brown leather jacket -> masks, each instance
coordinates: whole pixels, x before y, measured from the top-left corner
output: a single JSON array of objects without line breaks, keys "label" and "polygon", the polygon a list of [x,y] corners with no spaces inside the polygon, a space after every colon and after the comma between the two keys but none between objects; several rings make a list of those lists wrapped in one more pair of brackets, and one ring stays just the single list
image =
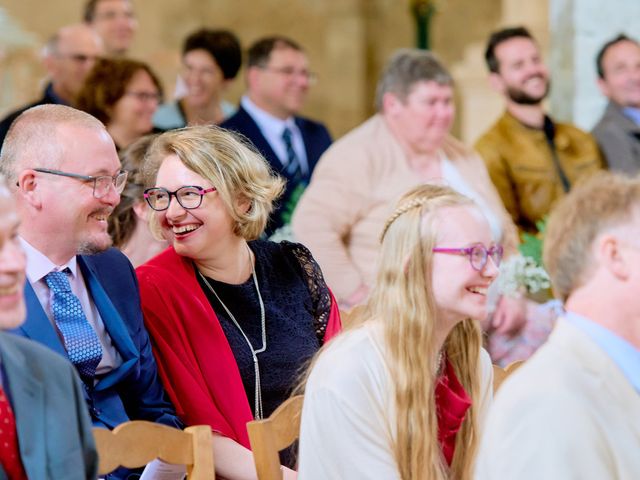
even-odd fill
[{"label": "brown leather jacket", "polygon": [[[556,201],[563,196],[565,192],[548,143],[543,130],[525,126],[506,111],[501,118],[477,141],[475,147],[486,163],[490,176],[506,207],[521,231],[536,232],[535,223],[548,214]],[[571,186],[582,178],[597,171],[604,166],[596,143],[591,135],[571,125],[556,122],[554,140],[558,161]]]}]

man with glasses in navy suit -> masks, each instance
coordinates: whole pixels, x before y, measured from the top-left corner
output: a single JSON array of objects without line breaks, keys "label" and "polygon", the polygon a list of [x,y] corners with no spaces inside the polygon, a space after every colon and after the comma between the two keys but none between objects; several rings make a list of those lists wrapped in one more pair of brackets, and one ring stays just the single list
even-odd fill
[{"label": "man with glasses in navy suit", "polygon": [[107,219],[119,201],[127,176],[121,169],[114,145],[102,123],[86,113],[62,105],[43,105],[28,110],[18,117],[9,131],[0,158],[0,170],[8,179],[12,187],[22,221],[19,231],[21,244],[27,256],[27,283],[25,291],[27,306],[27,321],[12,332],[41,343],[69,359],[75,366],[83,382],[84,394],[94,426],[112,428],[128,420],[147,420],[177,427],[181,426],[160,382],[140,308],[138,288],[133,268],[124,255],[112,247],[107,230]]},{"label": "man with glasses in navy suit", "polygon": [[223,128],[233,130],[248,138],[270,164],[273,169],[287,180],[286,189],[278,207],[271,216],[266,231],[268,235],[288,221],[289,214],[301,192],[308,183],[319,157],[331,144],[331,136],[323,124],[297,115],[302,110],[310,87],[315,81],[315,74],[309,70],[309,62],[302,48],[291,39],[279,35],[258,40],[249,48],[246,73],[247,93],[242,97],[238,112],[221,124]]}]

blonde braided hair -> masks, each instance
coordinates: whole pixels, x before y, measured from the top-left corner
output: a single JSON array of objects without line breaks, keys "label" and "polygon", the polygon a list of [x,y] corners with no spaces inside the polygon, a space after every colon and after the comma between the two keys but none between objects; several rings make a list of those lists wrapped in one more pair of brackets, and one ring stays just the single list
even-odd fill
[{"label": "blonde braided hair", "polygon": [[421,197],[415,198],[408,202],[399,204],[395,210],[385,223],[380,236],[380,242],[381,244],[387,231],[393,222],[399,217],[413,208],[421,207],[431,198],[424,196],[426,197]]},{"label": "blonde braided hair", "polygon": [[391,446],[402,480],[425,478],[432,480],[469,480],[473,479],[474,463],[478,441],[478,411],[480,395],[480,373],[479,366],[482,337],[477,321],[467,319],[457,324],[446,339],[443,349],[458,378],[473,402],[456,437],[455,453],[450,467],[446,464],[438,439],[438,424],[435,394],[438,354],[435,350],[434,337],[438,321],[432,274],[433,247],[436,243],[440,209],[451,207],[469,207],[475,204],[446,185],[423,184],[410,190],[397,202],[397,207],[387,221],[383,230],[377,277],[376,281],[362,315],[380,320],[383,324],[383,333],[387,350],[386,360],[391,374],[396,409],[394,418],[389,418],[397,430]]}]

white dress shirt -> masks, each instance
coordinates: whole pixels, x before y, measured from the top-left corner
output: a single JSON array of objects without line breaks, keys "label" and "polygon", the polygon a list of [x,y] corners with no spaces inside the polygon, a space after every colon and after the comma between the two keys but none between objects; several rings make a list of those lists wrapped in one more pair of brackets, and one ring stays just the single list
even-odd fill
[{"label": "white dress shirt", "polygon": [[288,166],[288,159],[286,147],[282,136],[285,128],[289,128],[292,134],[292,145],[300,165],[303,174],[308,176],[309,170],[305,146],[300,130],[294,121],[294,117],[290,117],[285,120],[280,119],[259,108],[245,94],[240,101],[242,107],[252,118],[284,167]]},{"label": "white dress shirt", "polygon": [[98,310],[91,298],[80,269],[78,268],[76,255],[63,265],[56,265],[45,255],[20,237],[21,243],[27,258],[26,276],[50,321],[64,345],[63,337],[56,325],[53,315],[51,305],[52,294],[44,278],[49,273],[53,271],[62,271],[68,267],[71,273],[69,280],[72,291],[79,299],[85,316],[97,335],[102,346],[102,358],[96,369],[96,376],[104,374],[112,370],[121,364],[122,360],[105,327]]}]

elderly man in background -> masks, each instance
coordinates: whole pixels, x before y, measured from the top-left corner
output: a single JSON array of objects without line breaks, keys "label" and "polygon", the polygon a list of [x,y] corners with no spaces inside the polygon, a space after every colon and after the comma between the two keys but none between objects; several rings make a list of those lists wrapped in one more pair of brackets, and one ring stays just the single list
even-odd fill
[{"label": "elderly man in background", "polygon": [[238,132],[250,140],[270,164],[273,169],[287,180],[286,189],[279,206],[272,214],[265,233],[269,235],[288,220],[288,211],[293,209],[299,191],[307,185],[318,160],[331,143],[330,133],[323,124],[299,115],[305,103],[309,89],[315,77],[309,69],[309,61],[302,47],[292,40],[281,35],[258,40],[249,48],[246,74],[247,92],[241,99],[239,110],[231,117],[222,123],[222,127]]},{"label": "elderly man in background", "polygon": [[538,46],[528,30],[522,27],[504,29],[491,34],[485,53],[485,57],[490,73],[490,85],[506,99],[506,110],[500,118],[478,141],[475,147],[485,161],[491,177],[506,207],[521,231],[536,232],[538,223],[549,213],[554,203],[571,189],[577,181],[601,168],[601,160],[597,145],[591,135],[569,124],[555,122],[544,111],[543,102],[549,91],[549,72],[541,56]]},{"label": "elderly man in background", "polygon": [[609,100],[606,110],[592,132],[611,170],[634,174],[640,172],[640,43],[622,34],[604,44],[598,54],[596,62],[598,77],[598,85],[601,91]]},{"label": "elderly man in background", "polygon": [[50,39],[45,48],[43,61],[50,80],[45,89],[42,98],[11,113],[0,122],[0,145],[1,145],[13,121],[24,111],[36,105],[51,104],[73,105],[86,77],[99,56],[103,54],[102,42],[92,29],[83,24],[64,26]]},{"label": "elderly man in background", "polygon": [[138,25],[133,6],[132,0],[90,0],[85,4],[84,16],[84,20],[102,39],[104,43],[106,55],[111,56],[123,56],[127,54],[135,37]]},{"label": "elderly man in background", "polygon": [[637,478],[640,471],[640,302],[640,180],[603,172],[576,188],[556,206],[549,219],[544,242],[544,260],[557,296],[565,302],[565,311],[547,342],[500,388],[487,422],[478,460],[477,478],[481,480],[539,480],[594,479],[623,480]]},{"label": "elderly man in background", "polygon": [[24,322],[26,310],[23,294],[26,260],[17,235],[20,222],[13,199],[5,183],[4,178],[0,178],[0,477],[15,480],[31,479],[54,480],[62,478],[72,480],[90,480],[95,478],[97,467],[97,457],[89,418],[84,401],[81,383],[72,364],[41,345],[7,334],[4,330],[14,329]]},{"label": "elderly man in background", "polygon": [[127,176],[121,169],[113,141],[102,123],[86,113],[62,105],[42,105],[26,111],[15,121],[8,134],[0,158],[0,170],[10,181],[23,222],[19,228],[20,240],[27,255],[27,284],[25,290],[28,311],[26,322],[12,332],[41,343],[70,360],[75,366],[83,382],[85,398],[94,425],[111,428],[129,420],[147,420],[177,427],[181,426],[159,380],[148,335],[144,327],[136,279],[132,266],[122,253],[110,247],[111,239],[107,232],[107,219],[119,201]]},{"label": "elderly man in background", "polygon": [[[308,246],[320,264],[328,284],[344,308],[362,303],[368,294],[375,277],[380,235],[384,224],[399,197],[411,188],[423,183],[443,182],[475,200],[489,220],[494,240],[503,243],[509,253],[514,252],[517,242],[516,230],[489,178],[482,160],[449,134],[454,116],[453,79],[441,63],[430,53],[417,50],[399,50],[390,60],[378,83],[376,102],[378,113],[335,143],[322,157],[312,179],[295,212],[292,225],[296,238]],[[521,306],[511,304],[511,322],[501,315],[495,318],[506,331],[519,330],[523,321]]]}]

